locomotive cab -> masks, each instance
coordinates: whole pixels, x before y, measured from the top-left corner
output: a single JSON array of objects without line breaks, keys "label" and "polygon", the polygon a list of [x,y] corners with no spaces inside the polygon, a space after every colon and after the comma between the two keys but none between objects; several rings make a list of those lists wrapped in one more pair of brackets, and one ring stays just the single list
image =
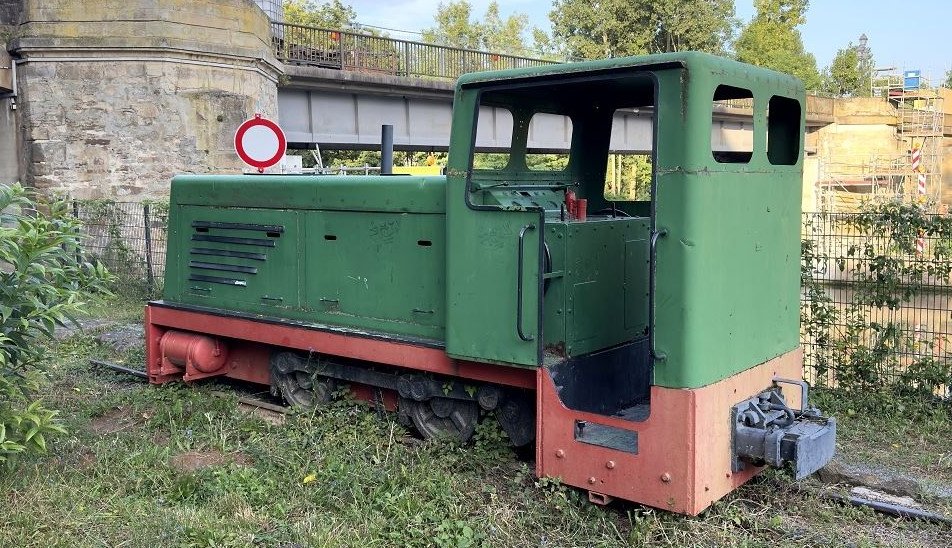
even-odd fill
[{"label": "locomotive cab", "polygon": [[[447,350],[457,357],[544,367],[558,387],[562,403],[570,409],[638,420],[648,418],[653,365],[650,336],[652,203],[646,193],[622,195],[605,186],[610,154],[620,150],[639,152],[654,166],[659,79],[667,73],[648,67],[643,70],[624,69],[570,78],[561,75],[529,81],[488,78],[486,83],[462,82],[457,98],[459,116],[474,115],[470,146],[452,146],[452,151],[467,150],[469,155],[450,157],[451,168],[458,160],[466,170],[451,171],[447,187],[447,205],[455,220],[447,226],[450,251],[448,258]],[[478,159],[483,150],[496,154],[495,167],[482,167]],[[611,441],[619,436],[608,436],[607,444],[627,449],[627,445]],[[463,123],[454,124],[454,140],[468,137],[455,132]],[[493,142],[494,148],[480,149],[483,142]],[[453,173],[467,174],[455,181]]]},{"label": "locomotive cab", "polygon": [[[453,357],[538,368],[537,472],[589,490],[596,503],[616,496],[693,514],[753,476],[761,465],[792,466],[798,478],[813,472],[832,457],[836,423],[807,406],[799,346],[799,198],[802,173],[803,89],[793,78],[700,54],[658,55],[638,62],[616,60],[522,73],[479,73],[462,77],[457,87],[447,186],[447,352]],[[610,154],[619,150],[650,154],[650,196],[608,195],[605,184]],[[501,155],[490,168],[476,161],[482,142]],[[540,162],[534,155],[568,150],[563,163]]]}]

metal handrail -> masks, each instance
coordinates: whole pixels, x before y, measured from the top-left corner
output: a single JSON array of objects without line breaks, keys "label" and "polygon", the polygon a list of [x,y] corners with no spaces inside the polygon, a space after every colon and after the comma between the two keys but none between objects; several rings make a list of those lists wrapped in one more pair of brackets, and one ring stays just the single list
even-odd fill
[{"label": "metal handrail", "polygon": [[534,335],[526,335],[523,329],[523,290],[525,243],[525,238],[526,232],[535,229],[535,225],[528,224],[523,226],[518,235],[517,280],[517,313],[516,318],[517,334],[522,341],[529,342],[534,340]]},{"label": "metal handrail", "polygon": [[540,66],[560,63],[555,61],[403,40],[339,30],[314,27],[271,21],[272,39],[276,57],[284,63],[308,65],[345,70],[403,76],[455,79],[464,73],[471,72]]}]

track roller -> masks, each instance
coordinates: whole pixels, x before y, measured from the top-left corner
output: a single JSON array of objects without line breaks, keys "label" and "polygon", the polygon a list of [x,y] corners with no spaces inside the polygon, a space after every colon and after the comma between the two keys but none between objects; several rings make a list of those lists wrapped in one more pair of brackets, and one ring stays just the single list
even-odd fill
[{"label": "track roller", "polygon": [[272,395],[280,395],[289,405],[309,410],[315,409],[330,402],[336,384],[334,380],[316,374],[317,363],[306,361],[293,352],[277,352],[272,355],[270,362],[271,384]]},{"label": "track roller", "polygon": [[441,437],[454,438],[464,442],[468,441],[472,436],[479,418],[479,407],[476,402],[439,397],[434,397],[424,401],[419,401],[401,397],[399,403],[401,417],[406,424],[408,418],[424,438],[437,438]]}]

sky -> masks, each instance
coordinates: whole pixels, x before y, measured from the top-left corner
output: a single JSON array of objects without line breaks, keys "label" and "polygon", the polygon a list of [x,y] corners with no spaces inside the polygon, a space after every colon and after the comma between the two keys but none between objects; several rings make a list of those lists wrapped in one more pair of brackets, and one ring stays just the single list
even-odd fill
[{"label": "sky", "polygon": [[[807,23],[800,28],[806,49],[815,55],[820,69],[830,64],[838,49],[846,47],[851,41],[855,44],[861,34],[865,33],[877,67],[894,67],[899,70],[921,69],[924,76],[939,80],[952,65],[952,0],[915,0],[907,2],[891,0],[813,0],[807,15]],[[344,0],[356,9],[359,23],[400,30],[417,31],[434,26],[434,15],[441,0]],[[551,9],[552,0],[499,0],[503,17],[515,12],[527,13],[531,25],[550,30],[548,14]],[[735,0],[737,16],[745,23],[754,16],[753,0]],[[491,0],[469,0],[480,18]],[[413,34],[404,37],[391,32],[396,37],[414,38]]]}]

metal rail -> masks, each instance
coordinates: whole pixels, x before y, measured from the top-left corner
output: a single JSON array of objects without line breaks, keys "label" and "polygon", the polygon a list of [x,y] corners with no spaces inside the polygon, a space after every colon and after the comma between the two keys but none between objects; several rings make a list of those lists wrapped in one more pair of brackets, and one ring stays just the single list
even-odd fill
[{"label": "metal rail", "polygon": [[308,65],[343,70],[401,76],[454,79],[465,73],[557,64],[555,61],[459,48],[357,33],[347,31],[312,27],[271,21],[272,37],[276,57],[284,63]]},{"label": "metal rail", "polygon": [[850,493],[844,493],[826,488],[819,488],[806,485],[795,485],[794,488],[798,491],[843,504],[848,504],[859,507],[868,507],[875,511],[894,516],[910,519],[918,519],[941,524],[952,525],[952,518],[928,510],[859,497]]},{"label": "metal rail", "polygon": [[90,359],[89,362],[91,365],[103,367],[118,372],[127,374],[142,379],[147,379],[148,377],[147,373],[143,370],[128,367],[113,363],[95,359]]}]

